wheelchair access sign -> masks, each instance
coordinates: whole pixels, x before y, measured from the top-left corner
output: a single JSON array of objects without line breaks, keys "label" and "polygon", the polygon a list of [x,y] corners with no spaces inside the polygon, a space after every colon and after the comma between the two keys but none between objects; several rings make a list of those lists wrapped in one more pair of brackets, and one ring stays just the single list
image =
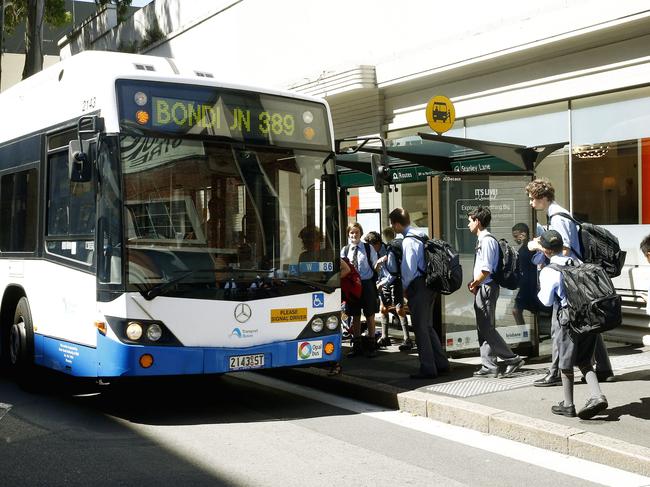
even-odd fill
[{"label": "wheelchair access sign", "polygon": [[455,109],[450,99],[444,96],[438,95],[430,99],[426,108],[426,117],[429,127],[439,135],[449,130],[453,126],[455,119]]},{"label": "wheelchair access sign", "polygon": [[323,308],[325,304],[325,302],[324,293],[313,293],[312,296],[312,307],[315,308]]}]

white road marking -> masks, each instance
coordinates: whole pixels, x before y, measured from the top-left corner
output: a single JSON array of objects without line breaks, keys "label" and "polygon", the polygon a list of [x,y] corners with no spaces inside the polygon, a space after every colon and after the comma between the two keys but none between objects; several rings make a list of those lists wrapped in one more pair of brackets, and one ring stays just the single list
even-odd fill
[{"label": "white road marking", "polygon": [[337,396],[311,388],[290,383],[277,379],[251,373],[238,373],[236,378],[249,381],[263,386],[277,389],[386,422],[506,457],[570,476],[606,486],[617,487],[624,485],[628,487],[650,487],[650,477],[643,476],[612,467],[547,450],[476,431],[397,411],[388,410],[363,402]]}]

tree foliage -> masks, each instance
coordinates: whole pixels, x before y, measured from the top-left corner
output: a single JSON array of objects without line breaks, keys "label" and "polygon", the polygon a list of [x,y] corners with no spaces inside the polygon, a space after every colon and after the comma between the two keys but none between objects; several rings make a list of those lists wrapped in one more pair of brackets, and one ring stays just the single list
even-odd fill
[{"label": "tree foliage", "polygon": [[[9,35],[13,33],[16,27],[26,21],[28,12],[28,0],[5,0],[5,33]],[[45,11],[44,20],[46,24],[57,27],[61,26],[71,21],[70,13],[65,10],[65,0],[45,0]]]},{"label": "tree foliage", "polygon": [[124,20],[128,12],[128,8],[129,8],[133,0],[95,0],[95,2],[98,7],[102,7],[108,4],[115,4],[117,9],[118,22]]}]

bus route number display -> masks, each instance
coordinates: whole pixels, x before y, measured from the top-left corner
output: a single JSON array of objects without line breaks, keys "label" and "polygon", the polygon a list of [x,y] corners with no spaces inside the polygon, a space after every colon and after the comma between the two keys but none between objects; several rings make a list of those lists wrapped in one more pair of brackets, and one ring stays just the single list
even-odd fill
[{"label": "bus route number display", "polygon": [[267,136],[271,134],[277,136],[293,137],[296,129],[296,114],[284,111],[257,111],[250,108],[234,107],[224,110],[222,102],[215,105],[204,104],[191,100],[154,97],[152,126],[176,129],[188,129],[196,126],[219,134],[225,130],[232,132],[239,132],[255,136]]},{"label": "bus route number display", "polygon": [[220,137],[257,144],[313,148],[331,150],[328,113],[325,105],[315,101],[245,90],[187,84],[146,81],[117,80],[117,87],[122,130],[127,134],[135,127],[139,136],[147,129],[160,133],[195,136]]}]

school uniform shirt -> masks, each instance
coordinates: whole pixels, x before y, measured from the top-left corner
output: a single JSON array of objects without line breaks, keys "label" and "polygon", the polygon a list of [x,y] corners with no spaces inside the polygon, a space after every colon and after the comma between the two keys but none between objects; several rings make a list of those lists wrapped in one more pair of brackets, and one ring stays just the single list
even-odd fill
[{"label": "school uniform shirt", "polygon": [[355,248],[358,247],[357,262],[357,270],[360,276],[361,280],[365,280],[372,279],[374,273],[370,262],[376,263],[378,258],[376,252],[372,246],[368,244],[368,247],[370,251],[370,261],[366,253],[366,244],[363,242],[359,242],[358,246],[349,242],[349,248],[347,254],[345,252],[345,246],[341,251],[340,257],[347,257],[352,264],[354,257]]},{"label": "school uniform shirt", "polygon": [[402,260],[400,268],[400,273],[402,278],[403,288],[406,289],[415,278],[423,276],[426,269],[426,264],[424,254],[424,249],[423,242],[417,237],[423,237],[427,235],[424,231],[408,226],[402,233],[404,237],[402,245]]},{"label": "school uniform shirt", "polygon": [[562,237],[564,246],[571,249],[570,257],[581,259],[580,244],[577,225],[567,218],[562,216],[553,216],[559,213],[565,213],[570,214],[569,212],[558,204],[554,202],[549,205],[547,215],[548,213],[549,228],[557,231]]},{"label": "school uniform shirt", "polygon": [[[549,222],[547,229],[551,230],[556,230],[561,236],[563,240],[563,246],[571,249],[569,256],[573,258],[579,262],[581,258],[579,237],[577,225],[567,218],[563,216],[553,216],[559,213],[565,213],[570,214],[567,210],[554,202],[549,205],[547,212],[547,221]],[[537,265],[544,264],[546,260],[543,252],[537,252],[533,258],[533,262]]]},{"label": "school uniform shirt", "polygon": [[492,274],[496,269],[498,264],[499,250],[499,245],[496,239],[491,237],[490,233],[487,229],[479,231],[476,249],[476,257],[473,270],[473,279],[475,279],[481,275],[482,271],[486,271],[490,273],[486,279],[481,284],[489,284],[492,280]]},{"label": "school uniform shirt", "polygon": [[[541,270],[539,277],[539,291],[537,295],[542,304],[546,306],[553,306],[556,311],[558,302],[562,307],[567,304],[565,291],[561,273],[549,267],[546,267]],[[565,265],[567,261],[572,258],[567,256],[557,255],[553,255],[550,260],[551,264]]]},{"label": "school uniform shirt", "polygon": [[393,277],[389,271],[388,266],[388,259],[392,253],[391,251],[389,254],[387,245],[382,243],[380,250],[378,253],[378,258],[383,258],[381,257],[387,256],[387,260],[380,266],[378,273],[378,278],[377,282],[378,286],[382,286],[386,285],[393,280]]}]

